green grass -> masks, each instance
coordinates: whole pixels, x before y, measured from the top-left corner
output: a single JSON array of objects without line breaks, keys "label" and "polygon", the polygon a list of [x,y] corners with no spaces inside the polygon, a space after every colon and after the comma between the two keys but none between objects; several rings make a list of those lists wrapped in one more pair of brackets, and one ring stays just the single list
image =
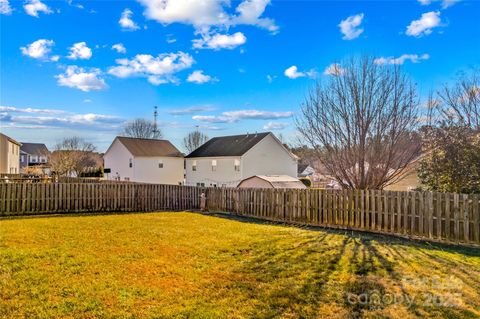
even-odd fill
[{"label": "green grass", "polygon": [[[187,213],[151,213],[138,214],[43,217],[0,220],[0,317],[9,318],[303,318],[478,318],[480,314],[480,250],[417,243],[380,236],[358,233],[305,229]],[[354,302],[358,296],[369,298],[369,303]]]}]

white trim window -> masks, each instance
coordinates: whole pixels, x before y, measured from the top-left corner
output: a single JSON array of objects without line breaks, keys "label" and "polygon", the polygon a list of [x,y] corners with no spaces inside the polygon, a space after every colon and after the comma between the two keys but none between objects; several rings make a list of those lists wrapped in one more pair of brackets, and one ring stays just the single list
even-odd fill
[{"label": "white trim window", "polygon": [[192,163],[192,171],[197,171],[197,162],[195,159]]},{"label": "white trim window", "polygon": [[212,163],[212,171],[216,171],[217,169],[217,160],[212,160],[211,165]]},{"label": "white trim window", "polygon": [[158,163],[158,167],[161,168],[165,167],[164,166],[163,160],[160,160]]},{"label": "white trim window", "polygon": [[237,159],[235,159],[234,162],[234,170],[238,172],[240,171],[240,161]]},{"label": "white trim window", "polygon": [[133,166],[133,159],[131,158],[129,158],[129,168],[132,168]]}]

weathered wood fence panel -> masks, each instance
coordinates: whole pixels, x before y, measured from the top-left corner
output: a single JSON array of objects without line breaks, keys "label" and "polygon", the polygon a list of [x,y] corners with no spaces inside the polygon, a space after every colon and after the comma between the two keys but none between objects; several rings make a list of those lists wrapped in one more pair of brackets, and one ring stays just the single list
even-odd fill
[{"label": "weathered wood fence panel", "polygon": [[407,192],[368,190],[364,191],[312,189],[308,190],[282,189],[241,189],[205,188],[207,199],[207,209],[211,211],[227,212],[238,215],[252,217],[267,220],[348,229],[361,230],[414,237],[418,237],[445,242],[473,244],[480,245],[480,195],[455,194],[428,192]]},{"label": "weathered wood fence panel", "polygon": [[175,211],[200,209],[200,194],[205,193],[207,198],[206,207],[209,211],[216,211],[268,220],[301,224],[360,230],[424,238],[445,242],[480,245],[480,195],[453,194],[426,192],[404,192],[369,190],[365,191],[310,189],[306,190],[284,189],[246,189],[224,188],[205,188],[185,186],[129,183],[0,183],[0,216],[13,215],[82,212],[106,212],[121,211],[125,212],[171,210]]},{"label": "weathered wood fence panel", "polygon": [[199,209],[201,189],[196,187],[169,185],[122,183],[51,183],[47,184],[41,183],[0,183],[0,216],[13,215],[80,212],[99,212],[120,211],[129,212],[138,211],[183,210]]}]

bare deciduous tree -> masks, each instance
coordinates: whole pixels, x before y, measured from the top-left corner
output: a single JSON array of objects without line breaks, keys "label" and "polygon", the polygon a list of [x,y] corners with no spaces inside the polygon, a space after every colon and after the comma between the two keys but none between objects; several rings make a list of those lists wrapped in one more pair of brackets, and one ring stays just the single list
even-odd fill
[{"label": "bare deciduous tree", "polygon": [[54,151],[50,154],[49,163],[53,172],[58,175],[64,176],[74,173],[78,176],[89,168],[98,167],[99,163],[98,158],[98,154],[94,153],[96,148],[93,144],[86,141],[79,137],[72,137],[64,139],[56,145],[55,144]]},{"label": "bare deciduous tree", "polygon": [[295,120],[303,142],[315,150],[316,156],[329,175],[333,176],[343,188],[358,189],[382,189],[404,177],[407,167],[419,155],[420,145],[416,132],[417,124],[418,100],[415,87],[398,66],[383,66],[375,64],[373,58],[366,57],[359,59],[352,58],[342,64],[342,71],[330,77],[326,84],[318,82],[315,88],[311,90],[301,108],[301,116]]},{"label": "bare deciduous tree", "polygon": [[133,120],[126,123],[123,131],[121,134],[122,136],[138,138],[158,139],[162,139],[162,134],[159,128],[155,124],[155,123],[142,118],[138,118]]},{"label": "bare deciduous tree", "polygon": [[196,130],[197,131],[190,132],[183,140],[184,147],[185,147],[188,152],[189,153],[193,152],[196,149],[203,144],[208,140],[208,136]]},{"label": "bare deciduous tree", "polygon": [[432,103],[435,108],[440,112],[442,117],[439,119],[445,123],[443,124],[468,127],[474,130],[480,130],[480,70],[474,70],[470,73],[461,75],[457,82],[453,86],[445,85],[438,93],[438,98],[437,103]]}]

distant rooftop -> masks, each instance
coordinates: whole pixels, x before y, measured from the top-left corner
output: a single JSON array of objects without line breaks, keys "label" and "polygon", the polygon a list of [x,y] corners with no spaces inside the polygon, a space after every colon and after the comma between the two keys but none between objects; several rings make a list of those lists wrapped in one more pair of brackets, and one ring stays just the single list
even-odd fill
[{"label": "distant rooftop", "polygon": [[42,156],[46,156],[49,152],[49,151],[45,144],[41,143],[23,143],[23,141],[20,149],[24,152],[31,155]]},{"label": "distant rooftop", "polygon": [[209,140],[198,148],[185,157],[187,158],[204,157],[240,156],[244,154],[268,135],[272,133],[268,132],[265,132],[263,133],[259,133],[238,135],[230,136],[216,137]]},{"label": "distant rooftop", "polygon": [[133,156],[146,157],[162,156],[165,157],[183,157],[183,155],[170,141],[166,140],[152,139],[136,138],[117,136],[117,138],[128,150]]}]

